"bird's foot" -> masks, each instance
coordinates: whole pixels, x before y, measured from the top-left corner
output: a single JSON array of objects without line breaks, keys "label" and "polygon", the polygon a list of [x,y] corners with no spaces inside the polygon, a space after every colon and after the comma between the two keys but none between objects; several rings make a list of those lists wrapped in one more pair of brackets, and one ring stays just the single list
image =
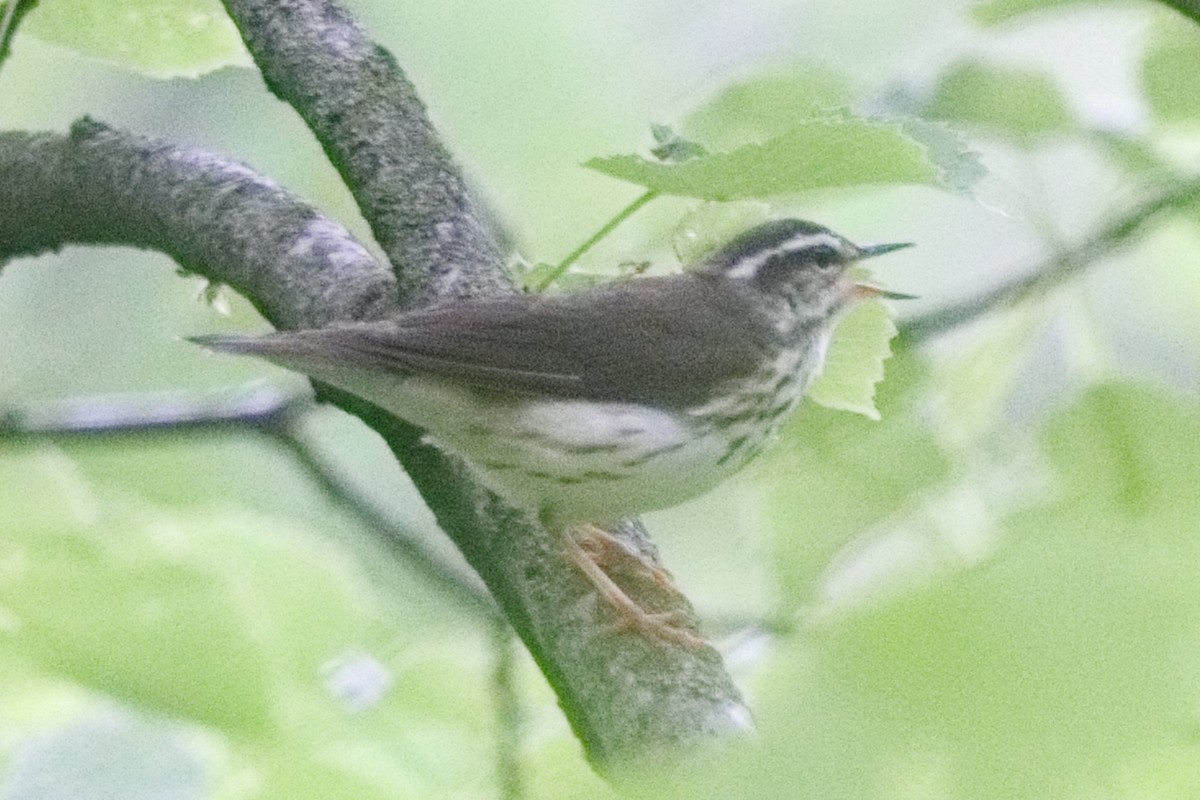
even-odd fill
[{"label": "bird's foot", "polygon": [[655,564],[643,555],[634,553],[629,547],[608,531],[596,524],[583,524],[573,528],[572,540],[604,571],[616,570],[624,574],[630,572],[635,579],[650,578],[657,588],[675,595],[679,594],[671,573]]},{"label": "bird's foot", "polygon": [[611,534],[597,526],[589,524],[574,527],[567,535],[568,555],[597,591],[598,595],[617,612],[619,619],[616,625],[618,631],[634,631],[646,636],[695,648],[701,647],[706,643],[688,625],[687,615],[680,609],[667,612],[649,612],[630,597],[610,575],[611,570],[623,576],[632,573],[635,579],[648,579],[659,592],[667,592],[674,598],[682,598],[669,573],[635,554]]}]

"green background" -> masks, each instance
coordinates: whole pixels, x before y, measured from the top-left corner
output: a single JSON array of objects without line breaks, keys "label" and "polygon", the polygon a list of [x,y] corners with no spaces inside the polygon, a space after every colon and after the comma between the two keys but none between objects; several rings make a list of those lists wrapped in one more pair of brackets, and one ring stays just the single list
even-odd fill
[{"label": "green background", "polygon": [[[757,716],[762,734],[658,795],[844,798],[1188,798],[1200,795],[1200,275],[1196,208],[1178,208],[1134,247],[1106,256],[1078,280],[888,360],[877,421],[809,405],[773,451],[713,494],[646,519],[681,587],[697,603]],[[360,524],[326,499],[285,452],[261,436],[176,436],[82,443],[0,442],[0,797],[495,797],[497,646],[486,625],[382,548]],[[922,297],[902,306],[901,320],[1017,277],[1187,172],[1198,152],[1200,27],[1152,4],[1071,4],[986,26],[1013,4],[758,2],[353,2],[349,7],[403,65],[472,180],[529,262],[556,262],[643,190],[581,166],[590,159],[646,151],[652,122],[667,123],[722,152],[793,128],[815,108],[902,111],[959,127],[989,173],[963,193],[921,185],[826,188],[775,198],[771,211],[813,218],[860,242],[916,242],[873,267],[887,286]],[[111,124],[233,154],[370,238],[313,137],[249,69],[211,65],[246,59],[223,38],[216,4],[41,2],[0,73],[0,121],[6,129],[61,130],[86,112]],[[302,390],[303,380],[255,363],[207,357],[180,336],[263,325],[239,297],[223,319],[164,256],[129,249],[74,249],[6,265],[0,279],[0,408],[36,409],[61,398],[128,392],[222,390],[260,379]],[[541,678],[522,653],[517,668],[522,763],[530,797],[603,797]],[[321,409],[305,425],[318,450],[405,526],[456,558],[379,441],[352,420]],[[672,270],[671,237],[697,200],[660,199],[588,255],[579,269],[599,273],[643,257]]]}]

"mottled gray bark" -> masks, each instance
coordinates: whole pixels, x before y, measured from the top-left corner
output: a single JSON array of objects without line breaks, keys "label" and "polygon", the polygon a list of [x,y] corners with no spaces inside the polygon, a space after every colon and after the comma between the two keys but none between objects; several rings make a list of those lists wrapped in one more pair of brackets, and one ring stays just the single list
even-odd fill
[{"label": "mottled gray bark", "polygon": [[[0,133],[0,262],[73,244],[125,244],[164,251],[186,269],[239,289],[280,329],[320,326],[334,321],[378,318],[410,304],[510,290],[496,246],[414,91],[388,53],[369,41],[354,21],[327,0],[227,0],[227,6],[271,88],[306,119],[349,186],[392,264],[380,265],[345,229],[247,167],[217,155],[121,132],[84,119],[69,134]],[[559,538],[479,487],[461,464],[422,442],[421,432],[352,396],[318,386],[320,396],[361,417],[387,441],[446,531],[481,577],[549,680],[589,758],[607,774],[619,774],[621,766],[663,765],[662,756],[748,727],[748,716],[717,652],[615,630],[611,613],[564,555]],[[685,598],[633,577],[628,590],[647,607],[694,618]],[[651,549],[640,526],[630,522],[619,534],[633,549]]]}]

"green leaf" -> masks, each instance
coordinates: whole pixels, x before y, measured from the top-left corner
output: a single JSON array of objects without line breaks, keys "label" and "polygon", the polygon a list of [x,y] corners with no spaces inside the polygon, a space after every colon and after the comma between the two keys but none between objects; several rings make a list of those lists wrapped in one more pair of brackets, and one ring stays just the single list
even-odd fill
[{"label": "green leaf", "polygon": [[682,162],[707,154],[706,150],[702,145],[679,136],[673,129],[665,125],[656,124],[651,126],[653,136],[657,144],[650,152],[660,161],[674,163]]},{"label": "green leaf", "polygon": [[1167,122],[1197,122],[1200,118],[1200,94],[1196,90],[1196,77],[1200,72],[1200,40],[1196,39],[1196,25],[1176,20],[1176,24],[1159,25],[1153,32],[1150,45],[1142,63],[1141,80],[1146,99],[1156,116]]},{"label": "green leaf", "polygon": [[271,729],[278,695],[291,682],[316,697],[327,697],[319,682],[321,666],[354,647],[362,647],[375,639],[374,607],[356,592],[364,579],[329,546],[320,546],[292,525],[248,513],[159,511],[127,499],[119,513],[93,496],[95,491],[66,457],[37,451],[0,456],[0,507],[5,509],[0,538],[0,567],[0,625],[7,649],[41,665],[45,671],[161,714],[199,721],[236,734],[258,736]]},{"label": "green leaf", "polygon": [[857,303],[839,323],[830,342],[824,368],[809,387],[807,396],[813,401],[829,408],[855,412],[874,420],[881,419],[874,402],[876,386],[884,377],[883,362],[891,356],[889,343],[897,332],[888,307],[878,300],[868,300]]},{"label": "green leaf", "polygon": [[686,135],[701,141],[711,149],[729,150],[749,142],[762,142],[780,135],[817,117],[828,114],[831,110],[848,106],[853,99],[843,77],[822,68],[813,66],[780,73],[758,75],[724,88],[712,99],[688,116],[683,127]]},{"label": "green leaf", "polygon": [[923,145],[930,160],[938,165],[941,182],[946,188],[960,194],[967,195],[975,184],[987,174],[978,153],[971,149],[961,133],[940,123],[913,118],[897,118],[906,135]]},{"label": "green leaf", "polygon": [[[434,781],[397,777],[393,772],[403,772],[378,758],[358,769],[355,760],[369,761],[364,756],[370,753],[339,753],[337,758],[314,758],[311,753],[280,747],[259,757],[257,777],[262,784],[254,796],[266,800],[293,800],[297,798],[321,798],[325,800],[388,800],[403,798],[435,796],[439,788]],[[461,796],[470,797],[471,793],[464,789]]]},{"label": "green leaf", "polygon": [[1065,97],[1047,73],[1034,69],[1002,67],[969,60],[955,66],[943,75],[924,113],[929,117],[979,126],[994,134],[1028,140],[1036,136],[1071,131],[1075,125]]},{"label": "green leaf", "polygon": [[887,183],[944,185],[943,169],[930,158],[928,149],[904,133],[899,123],[835,117],[810,120],[762,143],[746,145],[729,152],[715,153],[676,164],[665,164],[630,155],[590,159],[585,165],[602,173],[667,194],[711,200],[760,199],[825,187]]},{"label": "green leaf", "polygon": [[1088,131],[1090,141],[1101,147],[1115,165],[1119,166],[1132,178],[1142,182],[1148,188],[1154,189],[1178,180],[1178,172],[1163,154],[1157,151],[1154,140],[1138,134],[1132,135],[1110,131]]},{"label": "green leaf", "polygon": [[1024,361],[1024,356],[1046,313],[1045,305],[1027,304],[992,316],[983,321],[981,334],[960,345],[939,362],[933,388],[932,406],[936,409],[939,428],[944,438],[963,447],[972,446],[1003,422],[1003,412]]},{"label": "green leaf", "polygon": [[1156,515],[1173,520],[1164,533],[1190,548],[1200,546],[1200,539],[1196,535],[1200,513],[1200,492],[1195,491],[1200,469],[1200,412],[1196,403],[1122,384],[1104,384],[1091,389],[1077,404],[1047,428],[1044,447],[1061,477],[1061,504],[1066,508],[1078,507],[1107,527],[1112,525],[1114,512],[1127,520]]},{"label": "green leaf", "polygon": [[66,2],[41,2],[28,16],[22,30],[44,41],[65,47],[85,55],[103,59],[156,78],[195,77],[226,66],[247,66],[251,64],[236,28],[217,0],[70,0]]},{"label": "green leaf", "polygon": [[1006,23],[1014,19],[1028,14],[1075,5],[1099,5],[1113,0],[985,0],[976,4],[972,10],[972,17],[978,22],[985,25],[992,25]]},{"label": "green leaf", "polygon": [[48,533],[22,529],[9,530],[0,545],[0,557],[21,565],[0,584],[0,604],[20,625],[8,644],[42,663],[49,670],[142,707],[243,732],[259,732],[268,724],[267,664],[242,611],[210,576],[188,565],[138,557],[127,545],[145,534],[120,524]]}]

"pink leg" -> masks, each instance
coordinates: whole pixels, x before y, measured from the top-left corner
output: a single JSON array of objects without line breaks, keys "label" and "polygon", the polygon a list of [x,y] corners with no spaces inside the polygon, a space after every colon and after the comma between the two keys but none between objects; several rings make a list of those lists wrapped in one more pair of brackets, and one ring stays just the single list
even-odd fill
[{"label": "pink leg", "polygon": [[[618,585],[599,563],[611,564],[615,559],[624,564],[632,562],[660,588],[678,595],[667,572],[632,554],[608,532],[594,525],[583,525],[567,531],[567,554],[594,587],[601,598],[615,610],[620,618],[619,627],[636,631],[645,635],[696,648],[704,645],[704,640],[681,626],[682,612],[660,613],[648,613]],[[576,532],[583,535],[581,540],[576,538]]]}]

